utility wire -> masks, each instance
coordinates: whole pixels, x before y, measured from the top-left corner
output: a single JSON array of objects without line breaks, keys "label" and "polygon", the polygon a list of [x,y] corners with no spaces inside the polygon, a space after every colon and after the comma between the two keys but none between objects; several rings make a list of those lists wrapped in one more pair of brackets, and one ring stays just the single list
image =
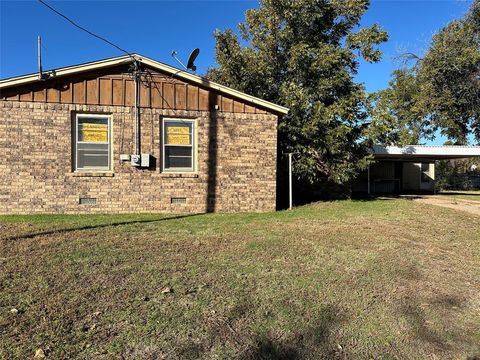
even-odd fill
[{"label": "utility wire", "polygon": [[62,17],[76,27],[92,36],[101,40],[114,47],[118,50],[126,54],[133,59],[136,64],[136,59],[133,57],[131,53],[122,48],[103,37],[96,34],[92,32],[78,24],[74,21],[51,6],[44,1],[42,0],[38,0],[39,2],[45,6],[58,15]]}]

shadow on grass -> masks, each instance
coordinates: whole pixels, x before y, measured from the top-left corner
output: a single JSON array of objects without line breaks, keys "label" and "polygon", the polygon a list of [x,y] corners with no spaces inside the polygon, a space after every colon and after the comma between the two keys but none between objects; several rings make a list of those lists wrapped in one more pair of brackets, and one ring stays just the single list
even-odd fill
[{"label": "shadow on grass", "polygon": [[373,195],[369,196],[355,196],[350,198],[328,199],[318,199],[303,203],[295,203],[293,207],[298,207],[311,205],[317,203],[334,203],[340,201],[364,202],[385,201],[389,201],[398,199],[402,199],[404,197],[393,195],[380,195],[376,196]]},{"label": "shadow on grass", "polygon": [[312,325],[303,330],[293,334],[290,338],[284,339],[280,339],[269,336],[260,336],[253,340],[250,345],[242,354],[239,358],[243,360],[257,359],[266,360],[273,360],[302,359],[314,354],[316,358],[341,359],[345,358],[348,354],[341,352],[331,340],[331,333],[338,325],[342,320],[339,309],[333,305],[324,308],[317,318],[313,320]]},{"label": "shadow on grass", "polygon": [[177,352],[178,357],[184,359],[195,359],[204,357],[212,347],[218,346],[230,348],[235,354],[232,358],[243,360],[298,360],[312,357],[335,360],[349,358],[345,350],[339,349],[333,338],[333,332],[344,319],[342,313],[336,305],[328,305],[313,319],[307,324],[299,324],[298,329],[289,336],[285,336],[281,329],[264,333],[258,333],[252,332],[247,324],[251,322],[255,312],[253,308],[254,304],[242,304],[236,306],[232,313],[226,317],[207,320],[211,326],[206,341],[200,345],[190,342],[178,345]]},{"label": "shadow on grass", "polygon": [[[415,293],[412,288],[412,293],[400,300],[399,315],[406,320],[412,334],[412,337],[421,343],[422,348],[426,349],[430,352],[440,357],[445,356],[450,353],[457,353],[464,348],[472,347],[473,343],[465,333],[465,330],[459,322],[455,321],[457,313],[466,307],[467,298],[460,293],[452,292],[450,293],[432,294],[418,290]],[[410,266],[402,275],[408,281],[417,281],[421,279],[422,275],[415,266]]]},{"label": "shadow on grass", "polygon": [[[433,352],[437,352],[440,357],[448,352],[456,353],[462,348],[467,348],[472,346],[471,340],[465,335],[464,330],[455,320],[454,316],[458,309],[462,309],[466,303],[466,299],[459,295],[452,295],[442,294],[433,297],[427,300],[421,300],[414,296],[405,300],[401,308],[401,312],[409,324],[411,330],[416,338],[425,344],[425,348],[431,348]],[[433,320],[431,313],[433,309],[441,319]],[[426,302],[431,309],[429,314],[422,302]]]},{"label": "shadow on grass", "polygon": [[194,214],[188,214],[161,218],[157,219],[139,220],[124,221],[120,222],[109,223],[90,225],[60,229],[57,229],[32,233],[17,235],[4,238],[0,238],[2,240],[11,241],[20,240],[24,240],[34,238],[38,236],[55,235],[77,231],[90,230],[103,228],[110,227],[115,227],[119,226],[136,224],[147,223],[161,222],[171,220],[176,220],[195,216],[204,215],[201,213]]},{"label": "shadow on grass", "polygon": [[380,201],[386,201],[395,200],[401,198],[400,196],[394,195],[373,195],[369,196],[356,196],[351,198],[351,201],[357,202],[361,202]]}]

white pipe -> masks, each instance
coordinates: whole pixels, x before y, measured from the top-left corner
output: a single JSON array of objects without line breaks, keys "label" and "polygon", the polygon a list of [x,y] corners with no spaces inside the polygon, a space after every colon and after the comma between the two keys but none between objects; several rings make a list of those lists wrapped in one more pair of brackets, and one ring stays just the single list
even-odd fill
[{"label": "white pipe", "polygon": [[292,161],[293,153],[288,153],[289,171],[289,209],[291,210],[293,207],[293,195],[292,186],[293,188],[292,181]]}]

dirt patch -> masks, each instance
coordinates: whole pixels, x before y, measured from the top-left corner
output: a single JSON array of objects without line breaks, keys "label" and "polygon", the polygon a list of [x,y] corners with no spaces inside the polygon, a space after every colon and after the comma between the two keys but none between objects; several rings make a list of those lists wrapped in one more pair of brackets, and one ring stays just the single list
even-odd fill
[{"label": "dirt patch", "polygon": [[480,202],[478,201],[467,200],[459,199],[453,199],[443,198],[436,196],[423,196],[423,197],[415,199],[415,201],[431,205],[441,206],[444,207],[460,211],[468,212],[468,213],[480,216]]}]

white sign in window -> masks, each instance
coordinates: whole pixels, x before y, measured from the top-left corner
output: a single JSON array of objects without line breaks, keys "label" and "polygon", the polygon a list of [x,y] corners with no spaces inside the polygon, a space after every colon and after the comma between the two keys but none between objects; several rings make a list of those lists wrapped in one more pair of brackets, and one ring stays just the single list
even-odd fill
[{"label": "white sign in window", "polygon": [[111,169],[111,120],[109,116],[99,115],[79,115],[76,116],[75,125],[75,170],[89,170],[93,171],[98,170],[107,171]]},{"label": "white sign in window", "polygon": [[163,134],[162,141],[163,147],[162,151],[163,157],[163,171],[186,172],[191,172],[195,170],[195,138],[194,134],[195,128],[195,120],[170,119],[163,119]]}]

